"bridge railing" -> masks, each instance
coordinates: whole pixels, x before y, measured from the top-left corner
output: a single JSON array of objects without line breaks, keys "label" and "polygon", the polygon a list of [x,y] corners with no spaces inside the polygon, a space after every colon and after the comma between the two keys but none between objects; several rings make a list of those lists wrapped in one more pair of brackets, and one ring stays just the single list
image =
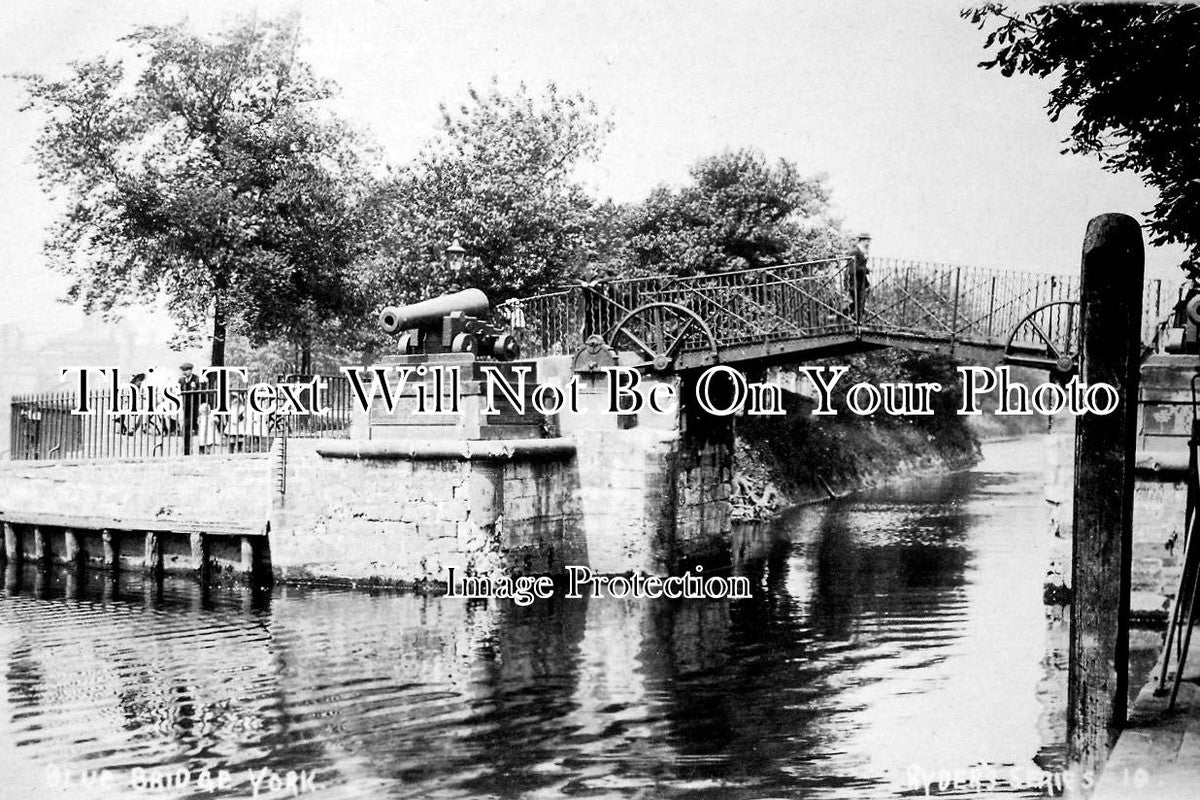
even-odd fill
[{"label": "bridge railing", "polygon": [[[524,354],[531,357],[573,353],[591,334],[608,335],[627,315],[648,304],[666,302],[688,307],[704,319],[720,346],[732,346],[848,332],[854,327],[850,298],[844,284],[844,262],[825,260],[705,275],[636,277],[591,284],[580,284],[502,304],[497,310],[501,320],[513,328]],[[684,351],[708,346],[698,330],[685,339]]]},{"label": "bridge railing", "polygon": [[[607,337],[626,315],[647,303],[668,302],[687,307],[706,321],[719,348],[848,334],[931,340],[1002,348],[1013,335],[1016,347],[1041,348],[1047,340],[1069,339],[1078,323],[1078,311],[1067,305],[1050,306],[1032,325],[1017,327],[1031,311],[1047,304],[1078,299],[1078,277],[1070,274],[1059,275],[879,258],[870,258],[870,289],[859,299],[845,258],[817,261],[685,277],[661,275],[561,287],[552,292],[503,304],[498,310],[502,320],[514,328],[526,356],[574,353],[592,333]],[[1144,340],[1151,341],[1157,324],[1178,299],[1157,280],[1147,282],[1143,300]],[[684,353],[708,347],[699,331],[692,331],[683,344]]]},{"label": "bridge railing", "polygon": [[[871,259],[871,285],[861,321],[864,330],[883,334],[941,339],[946,341],[1002,346],[1028,313],[1043,304],[1078,299],[1078,279],[1069,275],[1053,275],[888,259]],[[1070,309],[1062,308],[1049,311],[1049,324],[1070,325]],[[1039,344],[1031,339],[1027,344]]]},{"label": "bridge railing", "polygon": [[[842,268],[838,262],[820,261],[678,278],[646,280],[640,298],[646,302],[671,302],[691,309],[706,321],[719,347],[732,347],[849,332],[854,326],[851,304],[845,290]],[[696,332],[684,350],[707,346]]]},{"label": "bridge railing", "polygon": [[585,323],[582,287],[567,287],[562,289],[499,304],[495,311],[498,322],[510,328],[519,345],[521,354],[526,357],[535,357],[572,354],[583,345],[588,327]]}]

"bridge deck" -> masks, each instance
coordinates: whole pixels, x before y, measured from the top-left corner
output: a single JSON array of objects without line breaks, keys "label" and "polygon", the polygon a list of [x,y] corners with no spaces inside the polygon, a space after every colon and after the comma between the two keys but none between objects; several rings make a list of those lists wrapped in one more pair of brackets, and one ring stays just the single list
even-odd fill
[{"label": "bridge deck", "polygon": [[[1078,280],[1075,276],[975,268],[872,258],[869,263],[869,288],[863,293],[849,277],[845,258],[697,276],[656,275],[565,287],[550,293],[502,303],[498,313],[517,334],[525,356],[574,353],[592,333],[601,335],[616,348],[639,351],[670,350],[672,368],[682,370],[714,364],[785,363],[887,347],[900,347],[952,354],[964,359],[998,363],[1005,355],[1046,360],[1072,349],[1078,330]],[[1151,340],[1161,317],[1173,307],[1176,296],[1166,297],[1161,281],[1148,282],[1143,299],[1144,339]]]}]

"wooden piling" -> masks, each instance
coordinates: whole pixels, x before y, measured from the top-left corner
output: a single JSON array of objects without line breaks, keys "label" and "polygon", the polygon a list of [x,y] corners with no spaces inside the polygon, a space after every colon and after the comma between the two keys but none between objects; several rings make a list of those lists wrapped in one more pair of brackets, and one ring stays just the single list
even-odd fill
[{"label": "wooden piling", "polygon": [[240,540],[240,572],[244,575],[249,576],[254,573],[254,550],[255,550],[253,538],[249,536],[242,536]]},{"label": "wooden piling", "polygon": [[206,578],[207,560],[206,547],[206,543],[204,534],[199,532],[194,532],[190,534],[190,566],[193,574],[203,582]]},{"label": "wooden piling", "polygon": [[73,530],[69,528],[63,528],[63,551],[62,562],[66,565],[77,565],[81,557],[82,553],[77,533]]},{"label": "wooden piling", "polygon": [[35,563],[39,568],[43,568],[47,565],[48,559],[48,552],[47,543],[41,526],[33,526],[33,559]]},{"label": "wooden piling", "polygon": [[162,564],[161,543],[158,533],[151,531],[145,531],[144,546],[143,568],[145,572],[151,575],[157,575],[161,573]]},{"label": "wooden piling", "polygon": [[1073,769],[1099,770],[1125,721],[1127,707],[1129,606],[1136,422],[1140,354],[1141,306],[1144,257],[1140,227],[1134,219],[1124,214],[1105,214],[1090,220],[1084,242],[1081,273],[1081,380],[1089,385],[1104,382],[1116,387],[1121,404],[1109,415],[1087,414],[1077,418],[1070,651],[1068,686],[1068,760]]},{"label": "wooden piling", "polygon": [[104,528],[101,532],[102,558],[101,569],[110,570],[115,570],[117,565],[117,553],[114,544],[113,536],[111,531]]},{"label": "wooden piling", "polygon": [[8,565],[20,565],[22,558],[19,536],[14,526],[9,523],[4,523],[4,548]]},{"label": "wooden piling", "polygon": [[21,589],[21,585],[22,571],[19,565],[10,561],[4,571],[4,592],[6,596],[13,596],[19,593]]}]

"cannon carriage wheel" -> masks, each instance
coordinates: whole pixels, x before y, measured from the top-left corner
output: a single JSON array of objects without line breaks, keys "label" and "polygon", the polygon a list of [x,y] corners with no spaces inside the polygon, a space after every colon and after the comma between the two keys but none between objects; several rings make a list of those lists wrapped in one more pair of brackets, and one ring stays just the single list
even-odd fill
[{"label": "cannon carriage wheel", "polygon": [[687,307],[672,302],[653,302],[634,309],[624,316],[610,331],[607,338],[609,346],[615,350],[633,350],[644,359],[638,366],[648,367],[657,371],[664,371],[670,369],[689,338],[700,337],[707,348],[715,355],[717,351],[715,337],[704,319]]},{"label": "cannon carriage wheel", "polygon": [[[1041,305],[1029,312],[1014,328],[1005,346],[1003,364],[1048,370],[1053,377],[1065,380],[1079,372],[1080,328],[1080,302],[1063,300]],[[1030,352],[1028,345],[1021,346],[1020,341],[1039,340],[1042,352]]]}]

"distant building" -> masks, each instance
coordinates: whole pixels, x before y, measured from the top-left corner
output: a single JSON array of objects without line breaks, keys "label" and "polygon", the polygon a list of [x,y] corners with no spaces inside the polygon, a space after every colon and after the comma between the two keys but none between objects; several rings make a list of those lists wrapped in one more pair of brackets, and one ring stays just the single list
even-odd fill
[{"label": "distant building", "polygon": [[66,366],[117,366],[126,369],[142,369],[149,363],[161,363],[165,349],[155,337],[146,335],[128,323],[113,324],[96,317],[85,317],[82,325],[74,331],[50,334],[30,334],[17,323],[0,323],[0,458],[7,458],[11,445],[11,397],[16,394],[58,391],[69,388],[62,382],[61,369]]}]

